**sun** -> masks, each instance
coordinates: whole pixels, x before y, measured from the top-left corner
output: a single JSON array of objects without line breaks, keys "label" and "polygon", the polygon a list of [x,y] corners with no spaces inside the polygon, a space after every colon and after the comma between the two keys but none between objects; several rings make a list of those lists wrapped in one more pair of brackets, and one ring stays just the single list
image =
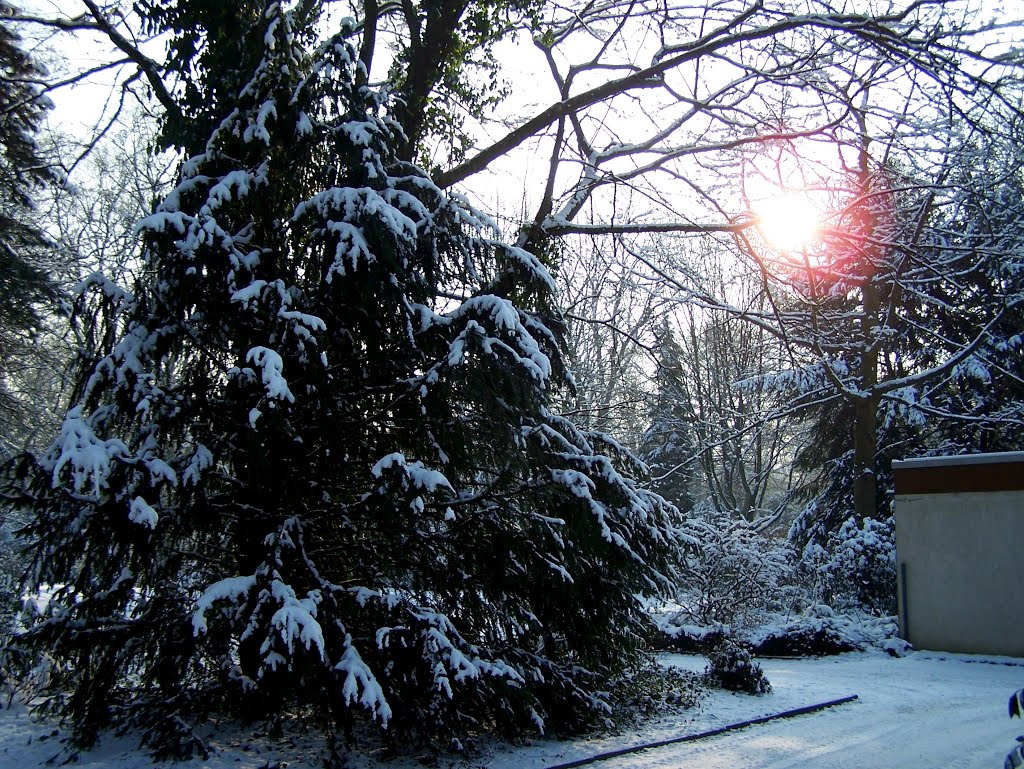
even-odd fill
[{"label": "sun", "polygon": [[757,228],[766,241],[775,249],[781,252],[791,252],[804,250],[811,247],[819,240],[820,216],[818,209],[806,196],[791,192],[783,193],[755,202],[752,206]]}]

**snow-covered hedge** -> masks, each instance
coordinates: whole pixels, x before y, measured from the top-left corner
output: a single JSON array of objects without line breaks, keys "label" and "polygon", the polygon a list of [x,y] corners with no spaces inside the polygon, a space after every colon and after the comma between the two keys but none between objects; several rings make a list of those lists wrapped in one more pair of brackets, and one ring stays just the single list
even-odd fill
[{"label": "snow-covered hedge", "polygon": [[656,646],[678,651],[709,654],[726,642],[738,643],[756,656],[823,656],[873,648],[900,655],[906,648],[906,644],[897,638],[898,624],[895,617],[876,617],[863,612],[837,613],[825,604],[811,606],[799,615],[766,614],[761,624],[745,627],[724,625],[698,626],[679,623],[679,612],[655,611],[651,616],[657,630]]}]

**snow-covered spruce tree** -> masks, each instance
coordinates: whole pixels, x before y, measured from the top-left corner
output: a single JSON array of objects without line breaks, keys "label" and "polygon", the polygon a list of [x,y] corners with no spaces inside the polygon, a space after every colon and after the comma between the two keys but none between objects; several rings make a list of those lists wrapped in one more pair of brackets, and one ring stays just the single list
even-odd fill
[{"label": "snow-covered spruce tree", "polygon": [[83,363],[79,395],[51,449],[23,465],[25,502],[34,508],[35,561],[28,588],[54,585],[49,606],[20,639],[31,648],[48,650],[64,675],[53,679],[82,744],[111,722],[144,725],[151,744],[184,752],[195,744],[189,725],[206,711],[272,719],[286,711],[343,730],[362,715],[373,718],[395,742],[451,740],[478,730],[573,729],[607,711],[602,686],[637,658],[638,595],[664,584],[674,531],[663,500],[640,490],[618,469],[631,458],[611,441],[580,431],[545,406],[563,379],[556,336],[544,321],[552,281],[532,255],[488,238],[488,224],[458,197],[445,197],[418,168],[395,158],[397,135],[387,100],[365,86],[347,32],[314,46],[312,5],[230,4],[236,23],[202,31],[208,44],[238,51],[239,72],[204,73],[193,100],[220,115],[204,147],[182,165],[179,184],[141,224],[145,276],[130,294],[97,275],[83,285],[80,309],[84,326],[104,317],[94,356]]}]

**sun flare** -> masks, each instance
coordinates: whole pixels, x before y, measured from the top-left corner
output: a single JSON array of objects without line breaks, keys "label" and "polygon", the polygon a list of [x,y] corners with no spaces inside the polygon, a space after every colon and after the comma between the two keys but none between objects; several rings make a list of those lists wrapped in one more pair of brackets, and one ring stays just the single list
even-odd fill
[{"label": "sun flare", "polygon": [[756,217],[758,230],[767,242],[775,249],[782,252],[798,251],[809,248],[818,240],[820,223],[819,212],[812,202],[805,197],[795,193],[785,193],[759,201],[751,207]]}]

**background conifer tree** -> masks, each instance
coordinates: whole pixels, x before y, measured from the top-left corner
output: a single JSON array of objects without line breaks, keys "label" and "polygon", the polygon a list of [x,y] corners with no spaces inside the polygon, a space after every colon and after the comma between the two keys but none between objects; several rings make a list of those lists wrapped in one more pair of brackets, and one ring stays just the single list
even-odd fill
[{"label": "background conifer tree", "polygon": [[681,352],[673,330],[665,323],[658,339],[658,366],[654,378],[654,391],[650,397],[649,412],[650,423],[641,438],[640,453],[650,470],[653,489],[684,511],[689,511],[696,501],[695,454],[692,424],[683,405],[685,396],[680,387],[681,368],[679,362]]},{"label": "background conifer tree", "polygon": [[54,173],[42,157],[35,138],[50,102],[41,93],[43,70],[24,49],[21,39],[11,28],[7,20],[16,10],[8,2],[0,0],[0,293],[4,297],[0,304],[0,456],[20,446],[26,433],[21,425],[26,407],[15,383],[19,374],[19,364],[24,364],[35,334],[42,327],[46,304],[54,304],[57,298],[56,287],[47,269],[51,261],[50,248],[38,225],[33,203],[41,187],[54,181]]},{"label": "background conifer tree", "polygon": [[487,221],[395,153],[401,142],[388,100],[366,87],[347,29],[315,46],[316,4],[183,2],[153,21],[171,32],[180,57],[181,113],[192,120],[167,122],[166,139],[189,153],[174,189],[142,223],[144,278],[129,292],[98,276],[87,282],[78,305],[78,323],[94,332],[94,355],[82,361],[75,402],[50,450],[21,462],[22,503],[34,509],[35,558],[28,589],[55,585],[49,605],[20,639],[25,646],[50,652],[64,675],[54,677],[55,703],[74,720],[82,744],[111,722],[140,724],[155,747],[184,754],[198,744],[189,725],[206,711],[273,719],[288,709],[338,729],[368,715],[399,743],[454,738],[472,731],[577,728],[608,710],[603,687],[637,658],[638,595],[665,585],[674,530],[662,500],[638,489],[621,470],[633,460],[609,439],[582,432],[547,408],[550,394],[564,382],[557,337],[549,324],[551,277],[531,254],[492,239]]}]

